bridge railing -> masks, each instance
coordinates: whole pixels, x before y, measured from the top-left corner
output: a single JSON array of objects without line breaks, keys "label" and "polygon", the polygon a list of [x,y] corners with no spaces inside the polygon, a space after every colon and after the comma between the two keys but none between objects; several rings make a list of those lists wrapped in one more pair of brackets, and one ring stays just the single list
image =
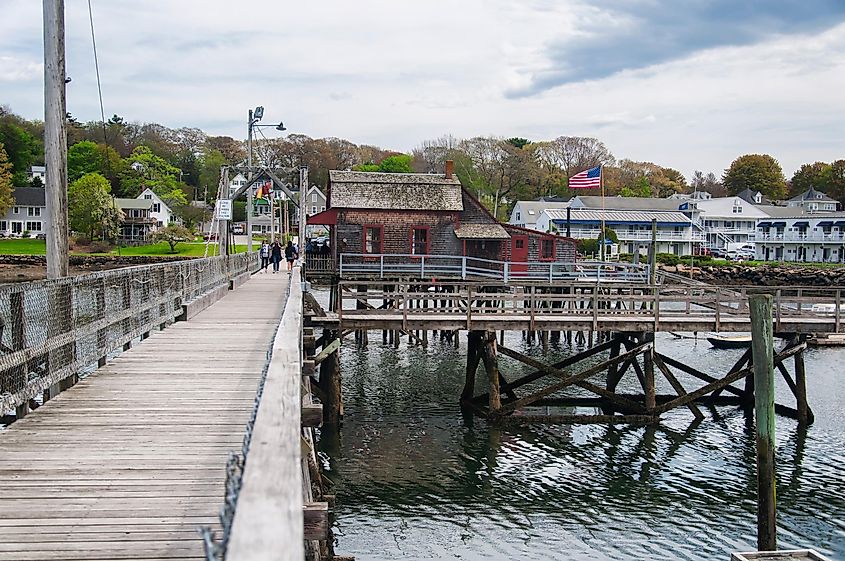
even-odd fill
[{"label": "bridge railing", "polygon": [[549,288],[537,286],[515,286],[502,283],[467,283],[455,282],[417,283],[410,285],[386,284],[382,281],[341,281],[339,314],[341,318],[362,317],[369,315],[392,316],[405,322],[421,317],[432,318],[436,315],[469,323],[473,320],[494,315],[499,319],[514,317],[537,319],[553,319],[565,317],[572,319],[622,317],[647,321],[659,328],[660,321],[692,316],[709,320],[719,329],[721,320],[748,316],[748,296],[757,293],[770,293],[774,296],[775,328],[779,329],[781,322],[796,319],[817,320],[841,332],[845,305],[843,288],[793,287],[731,287],[707,285],[607,285],[575,284],[561,288]]},{"label": "bridge railing", "polygon": [[283,315],[272,345],[272,354],[260,388],[254,416],[249,425],[243,452],[243,472],[238,487],[234,516],[225,538],[225,558],[229,561],[302,560],[304,533],[301,412],[301,390],[303,371],[303,300],[300,264],[293,268],[288,296]]},{"label": "bridge railing", "polygon": [[182,305],[244,273],[257,269],[257,253],[214,257],[123,268],[58,279],[0,285],[0,414],[24,405],[48,389],[47,397],[60,390],[63,383],[77,374],[105,363],[106,356],[124,347],[133,340],[174,321],[182,312]]},{"label": "bridge railing", "polygon": [[577,281],[647,283],[649,267],[645,264],[592,261],[564,262],[556,261],[515,262],[483,259],[465,256],[420,255],[402,254],[356,254],[344,253],[339,256],[338,272],[341,278],[359,277],[382,278],[400,277],[427,278],[449,278],[467,280],[527,281],[556,282]]}]

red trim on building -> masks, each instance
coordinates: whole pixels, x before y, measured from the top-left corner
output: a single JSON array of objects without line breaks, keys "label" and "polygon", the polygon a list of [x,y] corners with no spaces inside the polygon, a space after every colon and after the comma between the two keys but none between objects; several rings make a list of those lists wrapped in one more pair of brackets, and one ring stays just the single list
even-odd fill
[{"label": "red trim on building", "polygon": [[[412,225],[409,229],[409,253],[413,255],[429,255],[430,253],[431,241],[430,226],[422,225]],[[417,230],[425,230],[425,251],[422,253],[418,253],[414,251],[415,245],[415,234]]]},{"label": "red trim on building", "polygon": [[[362,254],[382,254],[384,246],[384,224],[362,224]],[[377,251],[367,252],[367,230],[379,230],[379,246]]]}]

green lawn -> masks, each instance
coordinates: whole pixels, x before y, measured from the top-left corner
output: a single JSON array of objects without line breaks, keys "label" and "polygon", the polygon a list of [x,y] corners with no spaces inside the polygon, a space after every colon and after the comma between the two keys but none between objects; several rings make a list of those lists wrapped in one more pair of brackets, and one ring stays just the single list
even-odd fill
[{"label": "green lawn", "polygon": [[[205,242],[181,242],[177,244],[175,253],[171,253],[169,245],[165,242],[155,244],[120,248],[119,255],[144,256],[170,256],[175,255],[193,257],[202,257],[205,250]],[[0,255],[42,255],[46,253],[44,240],[24,239],[0,239]],[[209,245],[209,255],[213,255],[218,245],[214,243]],[[246,245],[239,245],[235,247],[238,254],[246,251]],[[118,255],[118,249],[113,249],[108,255]],[[83,254],[85,252],[73,252]]]},{"label": "green lawn", "polygon": [[44,255],[46,252],[46,243],[44,240],[28,239],[0,239],[0,254],[7,255]]}]

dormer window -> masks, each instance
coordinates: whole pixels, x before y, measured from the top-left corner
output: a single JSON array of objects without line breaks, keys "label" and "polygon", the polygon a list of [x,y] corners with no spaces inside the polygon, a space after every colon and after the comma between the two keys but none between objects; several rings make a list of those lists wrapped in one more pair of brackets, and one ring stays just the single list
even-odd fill
[{"label": "dormer window", "polygon": [[762,195],[759,191],[755,196],[754,199],[755,203],[759,204],[760,203],[762,202]]},{"label": "dormer window", "polygon": [[521,220],[521,213],[517,212],[515,216],[516,220],[519,221]]},{"label": "dormer window", "polygon": [[732,210],[733,213],[736,214],[742,213],[742,207],[738,203],[734,203]]}]

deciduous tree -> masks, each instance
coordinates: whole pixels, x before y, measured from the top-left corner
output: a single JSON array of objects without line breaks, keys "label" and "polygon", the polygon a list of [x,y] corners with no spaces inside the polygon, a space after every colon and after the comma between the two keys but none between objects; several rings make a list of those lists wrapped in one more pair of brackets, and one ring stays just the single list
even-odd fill
[{"label": "deciduous tree", "polygon": [[108,180],[97,172],[84,175],[69,185],[68,192],[68,213],[70,225],[73,230],[85,234],[92,240],[98,232],[104,233],[104,237],[111,237],[114,224],[119,221],[122,212],[115,207],[110,195],[111,189]]},{"label": "deciduous tree", "polygon": [[6,152],[2,143],[0,143],[0,215],[5,215],[8,210],[14,205],[12,177],[12,167],[8,160]]},{"label": "deciduous tree", "polygon": [[769,155],[761,154],[750,154],[741,156],[732,162],[731,166],[725,171],[722,180],[727,190],[729,195],[734,195],[746,189],[759,191],[765,196],[773,200],[783,199],[786,195],[786,184],[782,169],[776,159]]},{"label": "deciduous tree", "polygon": [[170,253],[176,253],[175,247],[179,243],[187,240],[192,239],[192,233],[184,226],[177,224],[171,224],[163,228],[159,228],[151,235],[152,241],[159,242],[163,241],[168,243],[170,247]]},{"label": "deciduous tree", "polygon": [[812,188],[825,193],[829,192],[831,177],[831,166],[823,162],[816,162],[812,164],[803,164],[794,174],[791,180],[790,185],[789,195],[794,196],[798,195]]}]

